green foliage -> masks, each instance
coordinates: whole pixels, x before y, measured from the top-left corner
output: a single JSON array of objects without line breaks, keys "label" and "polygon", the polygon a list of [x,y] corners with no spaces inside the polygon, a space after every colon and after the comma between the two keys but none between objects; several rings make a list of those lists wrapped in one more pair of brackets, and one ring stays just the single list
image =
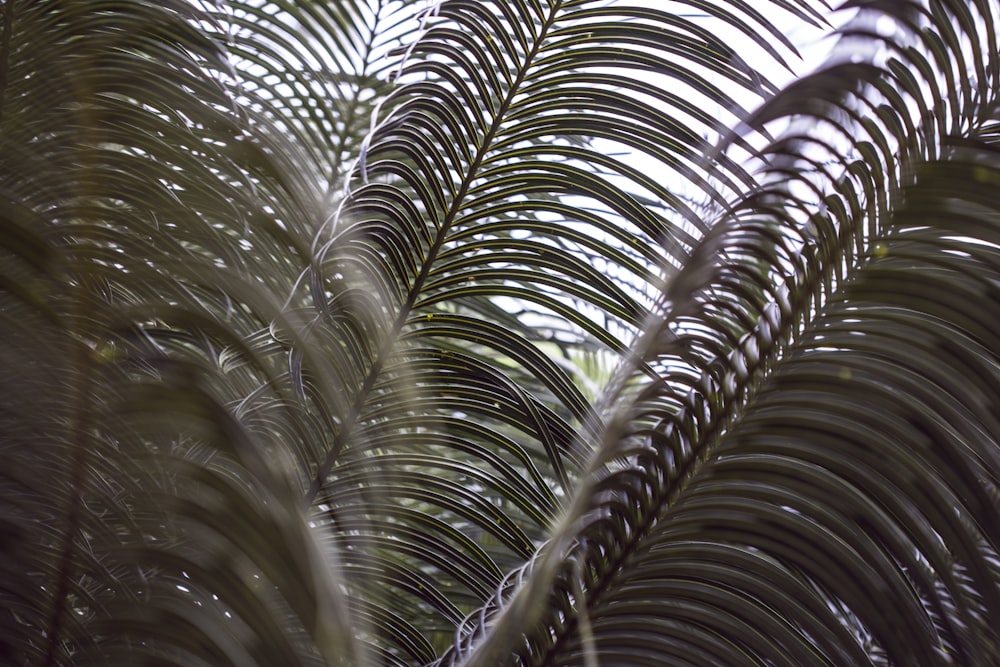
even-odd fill
[{"label": "green foliage", "polygon": [[[1000,665],[1000,413],[1000,157],[998,4],[990,0],[855,0],[836,13],[818,2],[490,0],[0,0],[0,663],[15,665]],[[830,35],[831,56],[814,71],[780,87],[767,78],[798,58],[790,34]]]}]

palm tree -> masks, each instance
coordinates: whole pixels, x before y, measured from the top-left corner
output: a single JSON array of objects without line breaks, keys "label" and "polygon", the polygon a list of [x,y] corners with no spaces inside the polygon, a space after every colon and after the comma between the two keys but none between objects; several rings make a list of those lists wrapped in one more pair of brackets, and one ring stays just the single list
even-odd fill
[{"label": "palm tree", "polygon": [[[988,0],[854,0],[835,13],[820,2],[533,0],[0,0],[0,663],[15,665],[1000,665],[1000,408],[1000,97],[999,4]],[[828,36],[831,54],[814,70],[780,86],[769,79],[797,58],[791,34]]]}]

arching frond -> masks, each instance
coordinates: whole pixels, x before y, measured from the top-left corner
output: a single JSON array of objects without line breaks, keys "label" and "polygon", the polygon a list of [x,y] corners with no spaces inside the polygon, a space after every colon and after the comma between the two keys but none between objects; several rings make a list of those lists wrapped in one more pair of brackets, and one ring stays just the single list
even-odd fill
[{"label": "arching frond", "polygon": [[[297,665],[994,664],[998,658],[997,458],[997,233],[997,5],[986,0],[852,0],[834,15],[820,2],[525,0],[6,1],[0,5],[0,460],[0,662],[19,664]],[[798,29],[820,38],[827,17],[843,17],[828,60],[786,86],[773,80],[795,64]]]},{"label": "arching frond", "polygon": [[[997,435],[961,406],[963,375],[942,386],[941,362],[913,367],[916,350],[903,345],[908,338],[958,346],[990,376],[994,353],[968,329],[963,309],[976,310],[992,288],[975,287],[963,306],[935,284],[945,266],[956,283],[993,268],[984,255],[991,234],[952,232],[953,219],[912,222],[925,208],[946,214],[964,196],[973,196],[981,226],[996,215],[983,202],[995,163],[985,154],[951,156],[952,137],[974,136],[991,121],[996,78],[987,66],[965,76],[961,96],[953,95],[952,63],[972,57],[991,38],[954,36],[949,54],[934,34],[993,24],[992,8],[932,5],[915,24],[920,6],[870,4],[841,31],[842,41],[828,65],[789,87],[747,120],[754,129],[785,119],[791,121],[768,149],[760,188],[730,210],[685,263],[687,301],[670,298],[658,323],[637,347],[666,380],[620,397],[599,463],[613,464],[611,473],[589,486],[514,592],[499,592],[486,625],[469,627],[468,639],[451,658],[459,664],[490,664],[510,642],[524,664],[570,664],[593,658],[642,665],[653,655],[685,664],[880,664],[988,663],[996,659],[995,639],[985,625],[996,593],[993,468]],[[864,302],[855,292],[883,267],[897,239],[923,234],[921,262],[908,266],[909,300]],[[947,169],[979,173],[979,187],[960,195],[946,185]],[[907,325],[923,318],[949,324],[928,341]],[[876,45],[867,62],[855,62],[860,38]],[[871,31],[890,17],[899,28],[890,38]],[[874,489],[892,489],[895,505],[881,506]],[[967,255],[983,259],[977,269],[950,262]],[[965,417],[976,436],[959,435],[952,430]],[[532,611],[544,619],[541,625],[519,621]]]},{"label": "arching frond", "polygon": [[[390,109],[368,139],[353,176],[353,188],[314,272],[314,292],[331,292],[324,319],[340,338],[364,338],[365,367],[345,369],[343,384],[353,392],[313,489],[335,526],[347,518],[372,516],[374,536],[350,534],[342,539],[357,552],[359,596],[369,598],[368,582],[397,589],[390,609],[406,609],[415,624],[436,617],[431,631],[449,641],[462,617],[489,597],[456,584],[437,565],[455,549],[445,530],[428,534],[425,514],[441,518],[485,543],[488,595],[501,585],[501,577],[530,558],[566,499],[575,493],[581,462],[603,428],[588,399],[536,341],[538,327],[566,332],[589,347],[627,355],[628,340],[647,320],[659,285],[704,232],[703,210],[678,197],[670,181],[682,179],[718,205],[751,187],[748,175],[727,156],[710,166],[699,157],[709,146],[702,134],[721,131],[720,122],[694,103],[702,99],[739,118],[740,111],[723,90],[722,79],[764,98],[770,90],[763,76],[719,38],[679,12],[601,3],[485,3],[445,2],[412,50],[385,108]],[[764,58],[780,58],[781,32],[753,10],[738,14],[716,7],[718,17],[743,33]],[[401,506],[420,510],[421,541],[413,545],[414,524],[390,532],[370,507],[375,498],[397,498]],[[368,291],[363,335],[329,284]],[[625,148],[662,170],[655,177],[610,153]],[[438,572],[437,588],[430,592],[410,580],[428,571]],[[366,548],[390,537],[400,542],[397,551]],[[524,318],[503,318],[504,303],[525,310]],[[412,555],[403,571],[398,570],[400,550]],[[650,76],[672,83],[654,87],[644,82]]]}]

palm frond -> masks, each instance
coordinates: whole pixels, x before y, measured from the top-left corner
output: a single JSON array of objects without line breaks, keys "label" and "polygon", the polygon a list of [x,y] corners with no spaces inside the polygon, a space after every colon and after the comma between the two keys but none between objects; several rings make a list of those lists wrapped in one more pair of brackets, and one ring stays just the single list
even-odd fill
[{"label": "palm frond", "polygon": [[[539,322],[557,321],[587,346],[627,354],[627,339],[645,323],[661,277],[672,272],[704,230],[701,213],[675,194],[667,179],[684,179],[711,201],[722,202],[747,188],[749,176],[725,156],[708,169],[698,156],[709,148],[699,131],[720,132],[720,123],[691,102],[695,95],[739,116],[740,110],[712,79],[725,79],[763,97],[769,92],[764,78],[718,38],[679,14],[638,7],[606,7],[593,3],[455,3],[442,3],[413,49],[384,108],[389,110],[367,141],[353,176],[354,188],[339,215],[312,279],[316,295],[332,284],[368,291],[364,332],[352,331],[338,296],[329,299],[324,319],[342,338],[364,338],[367,369],[345,368],[343,385],[354,390],[313,488],[332,525],[369,515],[373,500],[389,497],[477,536],[486,546],[485,572],[511,572],[532,556],[573,488],[584,457],[598,437],[601,421],[571,378],[532,341]],[[389,553],[360,548],[374,541],[359,528],[341,539],[357,560],[359,597],[372,600],[370,572],[385,572],[375,586],[396,588],[391,609],[427,626],[405,634],[440,637],[431,644],[444,649],[462,616],[487,600],[433,565],[449,558],[455,547],[447,534],[423,534],[415,545],[409,525],[388,533],[375,514],[373,531],[398,543]],[[720,10],[720,16],[751,37],[765,57],[779,54],[780,32],[751,10],[746,20]],[[651,178],[594,143],[611,141],[662,166],[663,178]],[[498,327],[483,300],[528,304],[525,318]],[[476,423],[503,437],[482,439],[481,427],[439,433],[434,426],[455,424],[456,419]],[[646,86],[642,78],[653,74],[677,82],[674,90]],[[414,576],[435,571],[433,590],[413,585]],[[495,574],[483,587],[491,593],[503,582]],[[400,551],[413,555],[400,572]],[[411,659],[426,662],[426,651]]]},{"label": "palm frond", "polygon": [[[963,473],[945,474],[942,466],[971,445],[957,436],[949,447],[944,424],[958,421],[949,411],[930,412],[916,429],[893,431],[887,420],[925,400],[912,384],[893,386],[890,368],[910,360],[906,350],[892,356],[893,338],[879,347],[884,363],[865,375],[869,384],[841,391],[830,388],[865,365],[830,366],[853,355],[843,336],[827,348],[827,331],[840,325],[862,340],[874,342],[883,331],[864,327],[865,306],[852,292],[880,262],[895,234],[913,224],[906,218],[916,190],[947,212],[951,193],[933,177],[918,178],[955,137],[989,124],[995,80],[986,67],[962,83],[962,96],[933,95],[952,88],[951,65],[990,38],[950,39],[963,54],[948,53],[932,35],[963,27],[993,25],[991,14],[973,18],[963,2],[948,9],[935,3],[925,15],[934,28],[876,38],[890,55],[875,50],[869,63],[847,61],[859,36],[873,42],[878,8],[905,26],[917,6],[865,3],[865,10],[842,30],[843,40],[828,66],[794,84],[748,119],[751,128],[790,118],[788,129],[761,155],[768,160],[757,190],[731,210],[683,266],[696,279],[683,285],[692,297],[679,308],[674,298],[638,349],[666,378],[618,401],[616,427],[597,463],[614,463],[613,473],[590,486],[515,592],[502,591],[493,601],[495,618],[468,630],[467,640],[450,659],[463,664],[488,664],[496,657],[495,636],[520,644],[516,653],[526,665],[580,662],[593,653],[641,665],[647,650],[690,664],[755,662],[760,664],[855,663],[929,664],[995,660],[996,639],[984,628],[995,596],[995,502],[989,462],[995,457],[995,435],[976,427],[978,445]],[[888,510],[866,502],[876,476],[860,469],[881,457],[891,460],[898,503]],[[947,532],[960,554],[941,555],[942,534],[927,529],[945,507],[959,514],[964,533]],[[947,234],[949,220],[929,224],[924,250],[946,258],[960,240]],[[800,366],[809,368],[785,394],[784,409],[764,401],[769,387]],[[941,456],[932,463],[913,452],[917,429],[929,430]],[[926,300],[913,306],[919,313],[949,297],[922,284],[923,272],[909,278]],[[926,489],[912,485],[918,479],[938,489],[934,513],[925,504]],[[747,443],[740,434],[759,418],[770,424]],[[520,625],[518,619],[545,606],[544,623]],[[816,367],[802,346],[828,356],[828,365]],[[847,427],[862,414],[874,425],[860,432]],[[782,581],[779,590],[761,591],[762,576]],[[755,446],[779,448],[783,457],[758,456]],[[989,182],[993,162],[983,157],[981,183]],[[686,576],[703,559],[722,564]],[[975,347],[988,376],[991,356]],[[926,66],[925,52],[935,55],[940,70]],[[852,440],[860,458],[845,461]],[[739,584],[720,585],[745,569]],[[892,303],[871,305],[874,313],[893,308]],[[925,77],[918,85],[908,73],[914,69]],[[780,605],[775,597],[800,590]],[[963,621],[953,621],[956,607],[962,607]],[[996,213],[980,210],[982,224]],[[873,588],[887,597],[871,602]],[[963,322],[956,312],[942,321]],[[621,658],[630,639],[635,650]]]},{"label": "palm frond", "polygon": [[[312,434],[280,379],[280,369],[243,343],[253,332],[271,326],[297,331],[280,307],[308,262],[322,194],[287,168],[301,159],[302,175],[316,172],[303,141],[278,144],[263,115],[261,127],[249,126],[240,104],[245,102],[218,73],[230,73],[235,56],[221,39],[215,16],[194,3],[88,2],[7,2],[4,7],[4,95],[2,111],[3,325],[6,363],[3,376],[3,530],[6,540],[0,591],[4,606],[0,655],[14,664],[118,663],[144,659],[157,664],[329,664],[360,657],[332,555],[322,557],[301,499],[301,462]],[[270,408],[240,422],[230,404],[249,395]],[[244,360],[235,371],[222,367],[226,349]]]},{"label": "palm frond", "polygon": [[788,27],[822,25],[819,3],[537,1],[5,1],[0,17],[0,552],[0,661],[21,664],[808,664],[992,664],[998,661],[997,482],[997,237],[997,6],[985,0],[861,0],[846,3],[830,60],[782,90],[765,75],[796,58]]}]

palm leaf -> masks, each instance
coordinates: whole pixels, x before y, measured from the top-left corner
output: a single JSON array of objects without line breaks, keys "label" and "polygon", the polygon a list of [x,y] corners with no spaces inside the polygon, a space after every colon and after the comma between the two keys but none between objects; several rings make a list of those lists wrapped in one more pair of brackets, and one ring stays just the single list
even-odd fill
[{"label": "palm leaf", "polygon": [[[659,274],[668,273],[695,242],[702,218],[659,181],[594,148],[592,142],[609,138],[647,155],[718,202],[742,189],[748,178],[733,162],[720,158],[722,169],[696,172],[702,168],[692,156],[708,148],[697,132],[678,119],[693,116],[707,132],[720,129],[680,94],[661,93],[655,100],[632,99],[646,71],[678,80],[678,84],[728,108],[735,106],[707,76],[690,73],[683,64],[707,68],[711,74],[765,95],[761,77],[722,43],[680,15],[639,8],[601,9],[584,4],[442,3],[426,34],[411,50],[399,80],[405,83],[387,98],[388,110],[365,145],[353,179],[355,187],[339,214],[313,278],[315,294],[341,282],[369,292],[365,335],[368,372],[358,373],[356,356],[345,386],[355,391],[312,488],[333,524],[370,515],[380,540],[365,535],[365,530],[343,538],[357,559],[356,596],[369,600],[387,585],[394,589],[390,609],[414,624],[405,636],[425,635],[440,650],[449,641],[459,618],[485,601],[435,566],[455,550],[446,535],[423,534],[417,545],[408,525],[387,533],[379,516],[369,514],[374,499],[398,498],[401,505],[438,517],[480,538],[492,565],[507,573],[523,564],[545,535],[564,498],[572,495],[583,458],[602,429],[592,407],[562,368],[531,343],[533,323],[528,317],[502,328],[484,318],[483,297],[527,303],[527,314],[566,321],[583,344],[625,353],[627,339],[646,319]],[[434,424],[453,423],[449,415],[478,423],[504,437],[483,439],[478,430],[462,429],[454,434],[428,433]],[[611,273],[628,275],[633,289],[604,278],[588,259],[599,256]],[[328,301],[326,321],[335,327],[346,327],[337,296]],[[384,553],[361,549],[374,541],[397,540],[397,549]],[[436,590],[413,584],[416,575],[435,571]],[[418,559],[399,571],[399,552],[406,551]],[[483,587],[492,593],[502,582],[494,575]],[[771,43],[740,23],[765,48]],[[609,62],[620,68],[613,76],[604,71]],[[384,574],[371,586],[372,571]]]},{"label": "palm leaf", "polygon": [[762,73],[795,57],[785,24],[819,25],[823,15],[809,2],[672,2],[659,7],[590,1],[508,2],[56,2],[4,3],[0,80],[0,225],[3,351],[0,465],[0,658],[16,664],[136,664],[594,664],[989,664],[996,662],[997,550],[994,288],[996,42],[992,6],[984,2],[857,2],[828,64],[781,91]]},{"label": "palm leaf", "polygon": [[[522,663],[563,664],[598,656],[638,665],[652,653],[686,663],[825,664],[988,662],[995,660],[996,639],[985,625],[995,597],[995,495],[990,462],[996,455],[989,429],[974,427],[976,437],[951,435],[956,398],[925,403],[934,391],[913,382],[942,383],[940,364],[896,373],[920,353],[904,350],[912,322],[936,319],[955,328],[935,331],[934,355],[945,339],[960,347],[968,335],[962,308],[979,309],[983,291],[957,307],[949,290],[932,287],[946,266],[956,283],[977,273],[946,262],[982,246],[983,224],[995,214],[981,206],[982,188],[972,188],[980,224],[967,240],[949,231],[951,203],[958,194],[942,178],[945,169],[979,170],[981,183],[990,182],[993,162],[980,152],[977,167],[933,167],[947,142],[941,137],[984,125],[983,107],[949,106],[944,95],[925,105],[927,93],[951,83],[947,73],[937,80],[916,45],[884,65],[837,62],[791,86],[750,119],[751,127],[789,117],[793,122],[766,155],[763,185],[705,238],[712,252],[694,253],[683,269],[701,277],[681,311],[672,298],[660,324],[638,349],[668,367],[693,362],[690,372],[663,374],[671,380],[619,399],[617,428],[596,463],[623,456],[612,475],[588,487],[515,594],[494,598],[494,621],[468,630],[467,641],[449,659],[466,664],[490,664],[504,642],[517,642]],[[892,254],[897,236],[924,232],[923,255],[907,255],[908,301],[867,302],[857,294]],[[866,11],[841,32],[850,46],[876,18]],[[923,194],[918,205],[941,214],[913,223],[915,192]],[[990,344],[974,338],[972,355],[988,366]],[[934,22],[970,26],[935,4]],[[517,625],[532,610],[546,618],[541,627]],[[986,97],[993,83],[970,80],[967,87]],[[903,70],[923,72],[928,79],[916,87]],[[866,107],[877,107],[884,125],[860,113]],[[934,457],[921,456],[921,442],[934,443]],[[763,581],[782,581],[777,591],[760,589]],[[888,332],[882,329],[886,312],[897,315]],[[941,396],[955,396],[951,383],[938,386]],[[922,33],[932,54],[942,43]],[[940,67],[959,56],[937,54]],[[943,300],[958,311],[934,312]],[[663,331],[672,331],[674,344],[663,345]],[[816,137],[817,123],[833,131]]]},{"label": "palm leaf", "polygon": [[[5,3],[3,141],[3,327],[8,361],[3,375],[3,529],[4,535],[2,649],[3,660],[21,664],[112,663],[140,660],[202,664],[293,664],[359,658],[332,559],[326,559],[306,526],[299,469],[317,438],[280,379],[281,369],[243,343],[255,330],[290,321],[279,309],[305,266],[323,191],[289,172],[288,163],[301,165],[301,176],[319,174],[305,139],[275,145],[278,118],[261,114],[252,128],[239,104],[252,104],[259,91],[235,90],[217,74],[231,72],[234,56],[219,40],[217,17],[190,3]],[[231,402],[266,405],[239,422]],[[244,361],[227,375],[220,364],[228,348]]]}]

